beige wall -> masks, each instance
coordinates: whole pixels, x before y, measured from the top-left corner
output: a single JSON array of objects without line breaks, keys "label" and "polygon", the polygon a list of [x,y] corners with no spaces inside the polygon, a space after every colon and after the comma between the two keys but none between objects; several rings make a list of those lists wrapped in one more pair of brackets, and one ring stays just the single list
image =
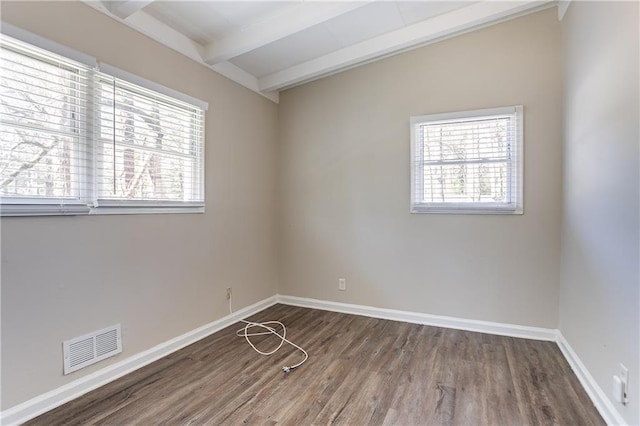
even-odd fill
[{"label": "beige wall", "polygon": [[628,424],[640,425],[640,353],[639,200],[640,194],[639,177],[639,58],[639,2],[572,2],[562,23],[565,69],[565,108],[564,203],[559,327],[561,331],[607,396],[611,397],[612,376],[620,373],[618,363],[623,362],[630,370],[630,404],[625,407],[613,402]]},{"label": "beige wall", "polygon": [[[199,215],[162,215],[14,218],[1,219],[2,279],[2,409],[7,408],[226,315],[225,287],[232,285],[237,308],[278,293],[465,318],[553,328],[558,326],[606,392],[619,361],[631,368],[632,393],[638,396],[638,127],[638,45],[626,41],[637,29],[638,4],[613,7],[573,2],[563,23],[564,43],[554,8],[405,53],[283,92],[280,107],[79,3],[1,3],[2,20],[87,53],[102,61],[209,102],[206,148],[207,213]],[[409,215],[409,116],[517,104],[525,105],[525,215],[519,216]],[[123,325],[124,354],[65,377],[62,373],[61,341],[119,322]],[[566,114],[565,183],[563,204],[561,122]],[[637,403],[620,410],[630,423],[639,423]],[[566,49],[564,111],[561,45]],[[337,291],[337,277],[347,278],[347,292]]]},{"label": "beige wall", "polygon": [[[236,308],[245,306],[275,294],[277,282],[275,243],[275,175],[277,127],[277,105],[247,90],[80,3],[14,3],[2,1],[2,20],[96,57],[100,60],[208,102],[209,108],[206,118],[206,214],[129,215],[76,217],[2,218],[2,405],[4,409],[191,330],[228,314],[224,288],[232,284]],[[122,323],[124,352],[118,356],[67,376],[62,376],[62,341],[116,323]]]},{"label": "beige wall", "polygon": [[[559,24],[554,8],[396,56],[282,92],[280,107],[279,185],[280,195],[281,280],[279,290],[283,294],[473,319],[553,328],[557,327],[561,201],[561,82]],[[525,195],[523,216],[409,214],[409,116],[511,105],[524,104]],[[347,278],[347,292],[337,291],[338,276]]]}]

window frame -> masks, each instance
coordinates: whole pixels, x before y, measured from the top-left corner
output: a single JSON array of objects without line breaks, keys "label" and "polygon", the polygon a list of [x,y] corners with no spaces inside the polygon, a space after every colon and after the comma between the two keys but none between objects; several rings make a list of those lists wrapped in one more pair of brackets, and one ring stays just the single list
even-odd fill
[{"label": "window frame", "polygon": [[[94,58],[7,24],[3,23],[2,28],[2,34],[27,45],[23,52],[19,47],[8,47],[7,49],[23,56],[55,66],[60,66],[68,72],[77,74],[77,79],[84,78],[90,86],[91,71],[97,64]],[[0,196],[0,216],[51,215],[89,214],[89,208],[86,202],[87,189],[83,182],[72,182],[78,185],[72,195],[55,197],[37,196]],[[77,124],[69,131],[60,131],[44,128],[39,130],[35,127],[30,127],[42,133],[64,135],[75,140],[76,144],[74,150],[77,155],[76,161],[73,167],[77,171],[86,160],[89,147],[85,136],[89,119],[82,124]],[[59,62],[45,57],[49,55],[62,57]],[[11,123],[7,121],[8,126],[20,126],[20,123]],[[37,51],[43,51],[45,58],[38,58],[41,53]],[[71,109],[78,111],[78,105],[73,105]]]},{"label": "window frame", "polygon": [[[97,83],[93,93],[100,91],[100,80],[104,78],[113,79],[132,87],[127,89],[134,93],[139,90],[155,92],[165,97],[172,98],[170,103],[181,104],[188,104],[190,108],[199,108],[202,115],[202,129],[197,129],[197,123],[193,122],[189,133],[196,131],[202,133],[195,138],[201,139],[201,152],[199,157],[194,157],[193,160],[200,159],[199,163],[193,166],[195,172],[193,182],[198,182],[198,188],[192,188],[192,194],[200,193],[203,201],[148,200],[107,198],[100,197],[102,184],[100,180],[103,169],[94,165],[94,177],[93,202],[96,208],[89,213],[94,214],[116,214],[129,213],[133,214],[148,213],[204,213],[205,203],[205,114],[208,107],[207,103],[122,70],[107,64],[99,64],[99,68],[95,73],[94,83]],[[96,130],[93,137],[94,162],[101,161],[100,149],[106,141],[100,135],[100,131]],[[100,129],[100,108],[94,107],[96,129]]]},{"label": "window frame", "polygon": [[[137,214],[160,213],[203,213],[205,208],[205,122],[208,103],[106,64],[99,63],[97,59],[14,26],[2,23],[2,34],[18,41],[87,67],[88,95],[87,108],[82,112],[91,117],[80,128],[76,128],[73,137],[78,140],[73,149],[78,155],[76,167],[86,166],[84,176],[74,194],[69,197],[26,197],[0,196],[0,216],[78,215],[97,214]],[[194,155],[194,161],[200,164],[194,164],[193,194],[201,195],[201,201],[143,200],[114,199],[110,200],[98,200],[98,148],[102,141],[96,138],[94,131],[99,125],[99,111],[95,110],[96,83],[102,74],[115,78],[190,106],[201,115],[197,121],[194,116],[192,125],[196,125],[198,135],[192,129],[187,133],[194,133],[196,141],[201,148],[199,157]]]},{"label": "window frame", "polygon": [[[414,116],[410,117],[410,214],[496,214],[519,215],[523,214],[524,208],[523,155],[524,151],[523,116],[523,105],[512,106]],[[425,161],[423,151],[423,144],[420,138],[420,126],[432,124],[462,122],[475,119],[499,118],[501,116],[512,116],[516,121],[513,133],[507,136],[511,138],[509,157],[507,164],[507,202],[427,202],[418,199],[417,194],[423,193]],[[473,164],[473,162],[461,160],[460,164]],[[480,163],[488,164],[489,160]]]}]

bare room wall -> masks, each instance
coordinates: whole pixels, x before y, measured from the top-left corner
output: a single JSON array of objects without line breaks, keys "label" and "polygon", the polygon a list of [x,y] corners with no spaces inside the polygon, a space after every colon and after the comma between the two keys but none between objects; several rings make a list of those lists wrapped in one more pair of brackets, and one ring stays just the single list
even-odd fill
[{"label": "bare room wall", "polygon": [[559,328],[598,384],[611,399],[612,376],[620,374],[619,362],[625,364],[630,374],[630,402],[626,407],[614,401],[615,407],[629,424],[640,425],[640,291],[639,260],[640,229],[639,96],[640,14],[638,2],[572,2],[562,22],[565,97],[564,104],[564,201],[559,322]]},{"label": "bare room wall", "polygon": [[[282,92],[280,98],[279,199],[281,294],[473,319],[553,328],[557,327],[561,202],[561,137],[562,89],[559,24],[555,7],[389,58]],[[524,216],[410,214],[409,116],[512,105],[524,105]],[[338,291],[338,277],[347,279],[347,292]]]},{"label": "bare room wall", "polygon": [[[208,102],[206,121],[206,214],[111,215],[107,216],[2,218],[2,410],[113,363],[129,357],[228,314],[225,288],[232,284],[236,309],[275,295],[277,284],[275,206],[277,115],[277,105],[78,2],[3,2],[1,12],[4,21],[96,57],[101,61]],[[62,341],[114,324],[122,323],[123,354],[67,376],[62,375]]]}]

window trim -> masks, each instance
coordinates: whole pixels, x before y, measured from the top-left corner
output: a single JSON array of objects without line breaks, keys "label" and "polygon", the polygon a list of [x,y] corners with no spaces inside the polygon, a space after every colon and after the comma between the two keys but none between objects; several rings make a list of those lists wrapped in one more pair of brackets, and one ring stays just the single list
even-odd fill
[{"label": "window trim", "polygon": [[[524,209],[523,154],[524,150],[523,143],[523,105],[454,112],[433,114],[410,117],[410,214],[491,214],[522,215]],[[419,177],[424,167],[424,157],[422,153],[422,145],[419,141],[418,126],[426,124],[453,122],[471,118],[486,118],[484,117],[514,115],[516,120],[515,135],[515,142],[511,147],[511,154],[516,158],[507,164],[508,169],[515,164],[516,171],[507,174],[508,184],[508,195],[513,201],[505,203],[457,203],[453,202],[427,203],[416,200],[415,196],[420,187]]]},{"label": "window trim", "polygon": [[[198,177],[194,177],[193,182],[198,182],[199,186],[193,188],[194,194],[201,191],[202,201],[187,201],[183,202],[172,200],[137,200],[110,198],[100,198],[100,180],[99,176],[102,169],[95,164],[93,168],[93,179],[94,183],[93,192],[94,197],[92,201],[95,208],[89,213],[94,214],[136,214],[159,213],[203,213],[205,209],[205,162],[205,115],[202,119],[202,135],[197,136],[202,138],[202,142],[200,159],[201,163],[193,166]],[[98,90],[99,81],[106,77],[127,86],[138,86],[125,89],[134,92],[140,90],[144,91],[148,90],[167,97],[174,105],[185,104],[204,113],[208,108],[208,103],[166,87],[106,64],[99,64],[100,68],[94,73],[94,91]],[[96,152],[106,141],[95,131],[92,141],[93,157],[94,162],[100,162],[100,154]],[[96,109],[95,126],[99,127],[100,114]],[[192,160],[198,159],[193,156]]]},{"label": "window trim", "polygon": [[[94,80],[101,72],[129,83],[174,99],[202,110],[202,151],[197,180],[200,185],[203,201],[186,202],[162,200],[100,200],[99,206],[96,198],[97,186],[96,150],[101,141],[95,140],[93,119],[87,120],[86,128],[79,129],[77,136],[83,146],[80,160],[87,163],[86,177],[78,191],[78,196],[46,198],[42,197],[0,197],[0,216],[80,215],[95,214],[138,214],[161,213],[203,213],[205,209],[205,142],[204,124],[209,103],[107,64],[100,63],[96,58],[9,24],[2,22],[1,33],[16,40],[84,65],[90,69],[89,84],[90,98],[94,92]],[[87,113],[92,116],[96,113],[91,109]]]}]

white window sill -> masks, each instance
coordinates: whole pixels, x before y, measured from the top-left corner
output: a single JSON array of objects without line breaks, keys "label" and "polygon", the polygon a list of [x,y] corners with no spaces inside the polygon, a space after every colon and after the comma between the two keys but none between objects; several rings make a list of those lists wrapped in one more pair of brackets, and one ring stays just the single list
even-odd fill
[{"label": "white window sill", "polygon": [[7,217],[53,216],[75,216],[98,215],[117,215],[140,214],[199,214],[205,212],[205,206],[171,207],[154,207],[150,206],[144,207],[139,206],[135,207],[115,207],[115,206],[95,208],[89,208],[86,206],[64,206],[66,207],[41,205],[34,206],[14,205],[4,205],[0,207],[0,217]]},{"label": "white window sill", "polygon": [[475,214],[482,215],[523,215],[523,208],[510,206],[506,207],[496,207],[484,206],[480,207],[462,206],[440,206],[414,205],[410,208],[410,214],[452,214],[475,215]]}]

